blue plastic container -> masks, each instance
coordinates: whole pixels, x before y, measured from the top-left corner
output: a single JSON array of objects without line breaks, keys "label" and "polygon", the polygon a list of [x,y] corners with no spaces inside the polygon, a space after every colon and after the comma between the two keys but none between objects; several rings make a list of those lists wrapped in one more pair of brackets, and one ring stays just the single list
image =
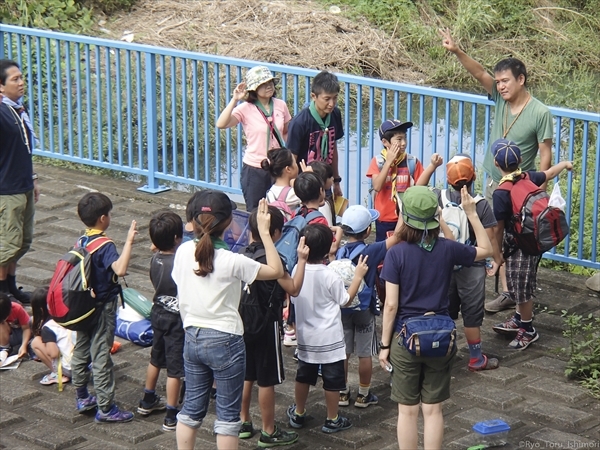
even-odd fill
[{"label": "blue plastic container", "polygon": [[485,421],[479,422],[474,425],[473,429],[477,435],[478,443],[484,444],[489,447],[505,445],[508,441],[508,435],[511,427],[505,422],[499,419]]}]

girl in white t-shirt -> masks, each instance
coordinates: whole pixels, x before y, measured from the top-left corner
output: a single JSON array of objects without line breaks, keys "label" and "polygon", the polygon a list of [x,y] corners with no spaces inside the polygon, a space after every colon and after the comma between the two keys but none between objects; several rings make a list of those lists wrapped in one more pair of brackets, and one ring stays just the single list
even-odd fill
[{"label": "girl in white t-shirt", "polygon": [[291,116],[285,101],[275,98],[276,92],[275,87],[279,80],[275,78],[269,69],[264,66],[255,66],[246,73],[245,82],[241,83],[235,88],[232,98],[217,120],[217,127],[221,129],[231,128],[241,122],[246,139],[246,146],[242,160],[243,164],[241,174],[241,186],[248,212],[256,208],[260,199],[264,197],[271,184],[271,180],[269,174],[261,169],[261,163],[267,156],[267,151],[273,148],[284,147],[287,137],[287,129]]},{"label": "girl in white t-shirt", "polygon": [[44,376],[40,382],[42,385],[50,385],[59,383],[59,370],[62,375],[62,383],[68,383],[71,379],[71,360],[76,338],[76,333],[61,326],[51,319],[47,307],[47,288],[38,288],[33,293],[31,299],[31,305],[33,317],[32,326],[32,333],[34,337],[31,343],[31,347],[37,357],[53,372]]},{"label": "girl in white t-shirt", "polygon": [[255,280],[274,280],[283,276],[284,270],[280,258],[269,233],[270,219],[267,202],[263,199],[259,201],[257,216],[259,233],[265,248],[267,264],[263,264],[239,254],[231,253],[222,238],[232,219],[232,211],[236,206],[223,192],[207,190],[196,195],[192,206],[196,239],[182,244],[178,249],[175,256],[172,277],[177,285],[180,311],[185,331],[184,362],[186,389],[184,404],[178,418],[176,433],[178,448],[194,448],[197,431],[207,413],[212,383],[214,378],[217,387],[216,410],[217,418],[214,423],[214,431],[217,436],[217,449],[238,449],[238,436],[241,425],[240,414],[245,373],[245,346],[243,338],[243,324],[238,311],[242,284],[251,284]]},{"label": "girl in white t-shirt", "polygon": [[287,220],[292,219],[293,213],[301,206],[301,201],[296,195],[293,188],[293,183],[299,172],[295,157],[289,149],[283,148],[269,150],[267,158],[263,160],[262,167],[273,178],[274,183],[266,193],[266,198],[267,202],[281,210]]}]

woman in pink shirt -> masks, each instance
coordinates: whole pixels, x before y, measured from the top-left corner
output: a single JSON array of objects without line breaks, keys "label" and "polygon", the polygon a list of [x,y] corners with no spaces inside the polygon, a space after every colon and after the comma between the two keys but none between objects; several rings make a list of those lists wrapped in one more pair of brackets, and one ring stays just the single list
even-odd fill
[{"label": "woman in pink shirt", "polygon": [[[246,146],[243,158],[243,165],[241,173],[241,186],[245,201],[247,211],[251,211],[258,206],[259,199],[264,198],[272,184],[272,180],[269,173],[261,168],[261,161],[267,157],[267,151],[273,148],[283,147],[287,138],[287,127],[291,117],[286,103],[282,100],[275,98],[275,86],[279,81],[266,66],[255,66],[246,73],[245,81],[236,86],[231,100],[218,118],[216,126],[220,129],[232,128],[241,122],[246,139]],[[238,105],[241,100],[245,101]]]}]

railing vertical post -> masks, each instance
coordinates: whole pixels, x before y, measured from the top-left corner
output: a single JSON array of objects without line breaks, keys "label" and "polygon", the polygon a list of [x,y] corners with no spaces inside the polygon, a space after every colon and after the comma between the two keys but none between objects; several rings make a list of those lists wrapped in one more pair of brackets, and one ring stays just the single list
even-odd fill
[{"label": "railing vertical post", "polygon": [[0,31],[0,59],[5,59],[4,40],[5,40],[4,36],[4,32]]},{"label": "railing vertical post", "polygon": [[141,191],[154,194],[169,190],[170,188],[165,186],[159,185],[155,175],[158,165],[158,139],[157,128],[156,75],[156,55],[151,53],[145,53],[145,76],[146,96],[145,100],[146,104],[146,129],[147,147],[146,145],[148,171],[147,184],[137,189]]}]

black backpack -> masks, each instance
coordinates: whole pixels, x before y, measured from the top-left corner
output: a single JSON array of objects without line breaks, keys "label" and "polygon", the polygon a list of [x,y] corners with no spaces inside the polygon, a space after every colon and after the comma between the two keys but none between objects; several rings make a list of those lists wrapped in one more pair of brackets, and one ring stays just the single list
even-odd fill
[{"label": "black backpack", "polygon": [[[244,327],[244,338],[246,342],[250,342],[255,341],[264,335],[268,325],[276,321],[281,323],[281,299],[284,294],[283,290],[276,281],[256,281],[251,284],[247,284],[243,286],[240,300],[239,311]],[[263,263],[266,261],[266,254],[263,246],[258,243],[252,243],[240,252],[242,254],[256,261]],[[273,283],[274,285],[268,295],[260,295],[265,289],[257,283]]]}]

